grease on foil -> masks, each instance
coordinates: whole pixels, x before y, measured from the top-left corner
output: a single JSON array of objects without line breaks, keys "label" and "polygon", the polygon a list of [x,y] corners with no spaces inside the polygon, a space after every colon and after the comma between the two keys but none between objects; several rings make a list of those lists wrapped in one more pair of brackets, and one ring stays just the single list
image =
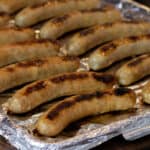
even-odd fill
[{"label": "grease on foil", "polygon": [[[130,87],[135,90],[138,96],[137,101],[137,105],[135,110],[131,110],[124,112],[111,113],[87,118],[83,120],[77,122],[71,125],[57,137],[53,138],[44,137],[40,137],[33,132],[35,122],[36,122],[40,115],[42,115],[43,111],[47,109],[51,104],[41,107],[36,110],[32,113],[27,115],[17,117],[13,116],[9,116],[0,108],[0,134],[8,140],[13,145],[17,148],[22,150],[26,150],[30,149],[35,150],[54,150],[58,149],[71,150],[77,149],[80,150],[89,149],[96,146],[101,144],[106,141],[112,138],[121,134],[127,140],[134,140],[143,136],[150,134],[150,106],[141,105],[141,87],[149,80],[148,78],[143,81],[136,84]],[[143,20],[150,21],[150,11],[149,9],[130,0],[105,0],[103,5],[111,4],[115,5],[121,11],[123,16],[128,20]],[[82,71],[89,70],[87,63],[87,58],[83,58],[81,62],[81,68],[77,71]],[[0,94],[0,104],[2,104],[10,97],[10,93],[6,94]],[[39,38],[39,32],[37,29],[36,35],[37,33],[37,38]],[[107,72],[114,72],[114,69],[111,69]]]}]

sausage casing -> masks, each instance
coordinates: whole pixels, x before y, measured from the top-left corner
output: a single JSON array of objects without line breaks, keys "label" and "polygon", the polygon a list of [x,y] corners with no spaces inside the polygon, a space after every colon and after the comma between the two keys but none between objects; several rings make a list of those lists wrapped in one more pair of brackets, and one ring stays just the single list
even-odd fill
[{"label": "sausage casing", "polygon": [[92,53],[89,59],[89,65],[91,69],[96,70],[102,69],[109,66],[115,62],[128,57],[142,54],[146,53],[150,53],[150,36],[148,35],[144,36],[139,36],[126,38],[113,41],[99,48]]},{"label": "sausage casing", "polygon": [[42,3],[48,0],[1,0],[0,3],[0,12],[3,12],[11,14],[21,9],[21,8],[25,8],[24,7],[33,5]]},{"label": "sausage casing", "polygon": [[144,55],[139,57],[138,57],[130,61],[126,64],[121,67],[117,72],[116,74],[119,84],[124,85],[129,85],[149,75],[150,75],[150,55]]},{"label": "sausage casing", "polygon": [[98,92],[91,94],[85,94],[68,98],[54,105],[47,111],[41,116],[36,125],[36,129],[41,135],[48,136],[55,136],[58,134],[67,126],[72,122],[76,121],[80,119],[88,116],[100,114],[113,111],[127,110],[128,109],[134,108],[136,102],[136,98],[135,93],[131,90],[124,88],[120,88],[114,90],[110,92]]},{"label": "sausage casing", "polygon": [[150,82],[149,82],[143,87],[142,92],[143,101],[148,104],[150,104]]},{"label": "sausage casing", "polygon": [[35,33],[33,29],[27,28],[20,29],[16,28],[3,28],[1,29],[0,30],[0,45],[5,44],[9,44],[19,42],[29,41],[35,39]]},{"label": "sausage casing", "polygon": [[40,105],[46,102],[54,99],[60,97],[69,95],[80,94],[89,92],[93,92],[97,90],[105,90],[112,87],[114,85],[115,81],[115,77],[109,74],[105,74],[89,72],[76,72],[74,73],[70,73],[62,74],[52,77],[49,79],[35,82],[35,83],[30,84],[19,90],[18,90],[8,102],[7,107],[8,111],[14,113],[23,113],[27,112]]},{"label": "sausage casing", "polygon": [[6,65],[13,63],[19,62],[19,61],[35,59],[43,57],[54,56],[56,56],[58,54],[60,47],[60,45],[56,42],[45,40],[37,40],[33,41],[23,42],[13,44],[9,44],[1,46],[0,65],[0,67]]},{"label": "sausage casing", "polygon": [[120,38],[132,36],[142,35],[149,34],[150,32],[150,23],[138,22],[115,22],[117,23],[113,23],[102,25],[97,25],[88,29],[82,31],[78,33],[77,33],[64,42],[64,44],[61,49],[63,51],[67,51],[67,54],[70,55],[79,55],[83,54],[89,50],[97,46],[106,42],[114,40]]},{"label": "sausage casing", "polygon": [[0,92],[2,92],[6,90],[22,84],[27,83],[41,79],[47,78],[53,75],[54,75],[67,72],[72,72],[77,70],[79,66],[80,63],[78,58],[74,57],[46,57],[48,58],[37,59],[29,61],[25,61],[10,65],[3,68],[0,68]]},{"label": "sausage casing", "polygon": [[98,0],[63,0],[52,0],[43,4],[31,7],[26,8],[21,11],[15,18],[16,23],[18,26],[25,27],[33,25],[41,21],[57,16],[70,12],[76,10],[90,10],[90,9],[99,7],[100,1]]},{"label": "sausage casing", "polygon": [[40,31],[41,38],[48,39],[56,39],[63,35],[63,34],[73,30],[89,27],[93,25],[100,24],[110,23],[121,20],[122,19],[121,14],[118,10],[117,10],[113,8],[108,7],[101,9],[97,10],[85,11],[77,11],[69,13],[59,17],[57,17],[51,20],[44,24]]}]

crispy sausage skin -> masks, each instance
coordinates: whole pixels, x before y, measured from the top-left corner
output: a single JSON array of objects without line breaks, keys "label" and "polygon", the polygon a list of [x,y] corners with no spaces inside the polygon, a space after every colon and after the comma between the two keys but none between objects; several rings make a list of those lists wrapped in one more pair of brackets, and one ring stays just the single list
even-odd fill
[{"label": "crispy sausage skin", "polygon": [[80,64],[80,62],[78,58],[74,57],[60,57],[56,56],[58,57],[50,57],[39,59],[37,59],[29,61],[25,61],[10,65],[3,68],[0,68],[0,92],[2,92],[6,90],[14,87],[20,85],[41,79],[47,78],[53,75],[54,75],[67,72],[72,72],[77,70]]},{"label": "crispy sausage skin", "polygon": [[40,4],[47,1],[48,0],[0,0],[0,12],[4,12],[10,14],[14,13],[22,8],[27,7],[25,6],[30,6]]},{"label": "crispy sausage skin", "polygon": [[54,56],[58,55],[59,50],[60,48],[60,44],[57,42],[52,41],[48,40],[36,40],[32,41],[22,42],[17,43],[9,44],[1,46],[0,54],[1,52],[0,59],[0,67],[3,66],[13,63],[15,63],[21,61],[35,59],[43,57]]},{"label": "crispy sausage skin", "polygon": [[124,85],[129,85],[149,75],[150,75],[150,55],[144,55],[139,57],[138,57],[130,61],[126,64],[121,67],[117,72],[116,74],[119,84]]},{"label": "crispy sausage skin", "polygon": [[112,8],[108,7],[101,9],[97,9],[89,11],[77,11],[69,13],[59,17],[57,17],[51,20],[44,24],[40,31],[41,38],[48,39],[56,39],[63,35],[65,33],[78,29],[89,27],[97,24],[101,24],[110,23],[121,20],[122,19],[121,14],[119,11],[111,7]]},{"label": "crispy sausage skin", "polygon": [[62,45],[61,51],[67,51],[68,56],[69,55],[73,55],[77,56],[83,54],[89,50],[99,45],[109,41],[115,40],[121,38],[132,36],[142,35],[149,34],[150,32],[150,23],[138,22],[124,22],[125,21],[121,22],[111,23],[103,25],[98,25],[91,27],[73,35],[72,37],[68,38],[69,39],[65,41],[63,47]]},{"label": "crispy sausage skin", "polygon": [[150,104],[150,81],[143,87],[142,92],[143,101],[147,104]]},{"label": "crispy sausage skin", "polygon": [[47,110],[40,118],[37,122],[36,126],[36,130],[42,135],[47,136],[55,136],[57,135],[65,128],[71,123],[80,119],[88,116],[100,114],[113,111],[127,110],[128,109],[134,108],[136,102],[136,98],[135,94],[132,90],[125,88],[119,88],[109,92],[97,92],[90,94],[83,94],[78,96],[74,96],[66,99],[54,105]]},{"label": "crispy sausage skin", "polygon": [[104,45],[105,46],[100,47],[96,50],[93,52],[89,58],[89,65],[91,69],[96,70],[102,69],[109,66],[115,62],[128,57],[142,54],[149,53],[150,53],[150,35],[145,35],[147,36],[138,36],[132,37],[116,40]]},{"label": "crispy sausage skin", "polygon": [[0,31],[0,45],[7,44],[9,44],[19,42],[29,41],[35,39],[35,33],[33,29],[27,28],[21,28],[23,29],[15,28],[1,28]]},{"label": "crispy sausage skin", "polygon": [[41,21],[57,16],[59,16],[66,13],[76,10],[89,10],[93,8],[98,8],[100,4],[100,1],[98,0],[62,0],[52,0],[43,4],[31,7],[26,8],[24,9],[19,13],[18,14],[15,19],[17,25],[23,27],[25,27],[33,25]]},{"label": "crispy sausage skin", "polygon": [[105,74],[90,72],[74,72],[76,73],[71,73],[61,74],[50,78],[50,79],[38,81],[28,85],[23,88],[19,90],[10,98],[8,102],[5,106],[6,106],[9,112],[14,113],[23,113],[27,112],[40,105],[44,103],[59,97],[77,94],[80,94],[89,92],[93,92],[97,90],[105,90],[110,88],[114,85],[115,81],[115,77],[109,74]]}]

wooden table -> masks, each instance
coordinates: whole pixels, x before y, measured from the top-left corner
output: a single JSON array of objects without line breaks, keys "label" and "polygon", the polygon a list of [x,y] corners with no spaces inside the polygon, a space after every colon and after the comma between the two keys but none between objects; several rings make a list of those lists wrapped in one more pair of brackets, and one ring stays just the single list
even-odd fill
[{"label": "wooden table", "polygon": [[[96,149],[101,150],[150,150],[150,135],[148,136],[147,136],[143,138],[139,139],[135,141],[129,142],[130,141],[126,141],[120,136],[119,136],[101,145],[96,148],[92,149],[94,150],[98,150]],[[7,142],[4,138],[0,137],[0,150],[17,150]],[[137,0],[137,1],[147,5],[150,6],[150,0]]]}]

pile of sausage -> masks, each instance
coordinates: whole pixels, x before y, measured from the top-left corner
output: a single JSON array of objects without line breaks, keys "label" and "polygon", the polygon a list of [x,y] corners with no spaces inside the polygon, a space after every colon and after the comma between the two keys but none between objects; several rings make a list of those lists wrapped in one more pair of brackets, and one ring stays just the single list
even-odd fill
[{"label": "pile of sausage", "polygon": [[[68,96],[68,97],[51,106],[46,112],[44,112],[35,125],[35,129],[42,135],[47,136],[56,136],[71,123],[85,117],[115,111],[121,111],[134,108],[136,103],[136,95],[134,91],[126,87],[147,76],[150,75],[150,22],[140,22],[126,21],[118,10],[111,6],[106,6],[100,9],[100,0],[1,0],[0,3],[0,76],[0,93],[21,85],[25,85],[15,92],[3,106],[9,113],[16,114],[24,114],[45,103],[54,100],[59,97]],[[115,74],[105,73],[101,70],[110,66],[119,61],[131,57],[135,57],[128,62],[124,64],[117,70]],[[76,71],[80,68],[80,60],[88,53],[88,64],[91,71],[84,71],[80,72]],[[150,104],[150,82],[143,89],[142,93],[144,102]],[[13,19],[15,26],[10,27],[9,24]],[[39,29],[39,36],[37,39],[35,29]],[[65,56],[59,56],[63,51]]]}]

